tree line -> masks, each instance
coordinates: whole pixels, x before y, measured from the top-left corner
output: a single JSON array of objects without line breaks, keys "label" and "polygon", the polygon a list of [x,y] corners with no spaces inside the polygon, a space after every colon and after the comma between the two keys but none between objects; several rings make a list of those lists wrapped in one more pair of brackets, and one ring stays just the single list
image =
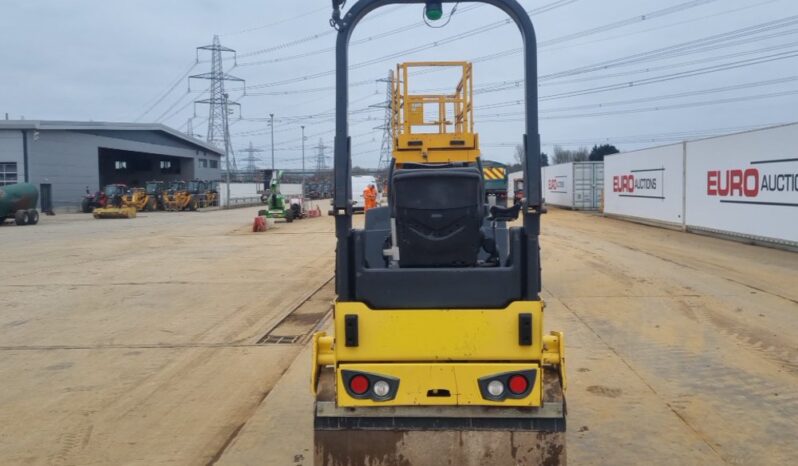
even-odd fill
[{"label": "tree line", "polygon": [[[542,166],[554,165],[573,162],[588,161],[603,161],[605,156],[621,152],[613,145],[609,144],[604,144],[600,145],[594,145],[589,151],[585,146],[574,150],[565,149],[561,146],[555,144],[551,157],[545,152],[541,152],[541,162]],[[516,145],[514,157],[516,162],[510,166],[508,170],[513,171],[522,170],[521,161],[524,155],[523,145]]]}]

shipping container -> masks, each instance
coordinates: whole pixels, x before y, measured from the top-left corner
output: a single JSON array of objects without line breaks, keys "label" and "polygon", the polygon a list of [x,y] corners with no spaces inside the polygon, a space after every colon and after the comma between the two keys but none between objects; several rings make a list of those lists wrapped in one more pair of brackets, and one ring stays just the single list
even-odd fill
[{"label": "shipping container", "polygon": [[762,244],[798,247],[798,217],[795,213],[798,199],[798,123],[777,126],[611,155],[605,159],[606,179],[604,213],[629,219],[680,227],[686,231],[705,232]]},{"label": "shipping container", "polygon": [[684,185],[683,181],[685,144],[680,143],[641,150],[609,155],[604,158],[604,170],[605,174],[603,211],[605,214],[680,228],[684,228]]},{"label": "shipping container", "polygon": [[542,174],[543,195],[547,204],[577,210],[598,210],[601,204],[604,172],[603,162],[586,161],[584,162],[575,162],[543,167]]}]

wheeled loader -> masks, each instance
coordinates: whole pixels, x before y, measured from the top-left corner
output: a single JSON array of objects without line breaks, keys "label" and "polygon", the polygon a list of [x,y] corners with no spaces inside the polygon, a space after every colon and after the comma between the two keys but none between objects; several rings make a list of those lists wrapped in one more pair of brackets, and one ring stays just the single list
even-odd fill
[{"label": "wheeled loader", "polygon": [[93,209],[92,214],[95,219],[126,218],[136,218],[137,209],[133,206],[126,205],[124,199],[128,190],[126,185],[120,184],[111,184],[104,187],[103,192],[106,201],[104,207],[98,207]]},{"label": "wheeled loader", "polygon": [[[523,139],[526,198],[517,207],[487,206],[478,135],[474,130],[471,63],[464,62],[428,62],[399,64],[393,83],[392,112],[393,158],[388,179],[388,206],[367,210],[363,228],[353,228],[350,140],[347,119],[348,87],[347,53],[349,38],[360,20],[377,8],[393,4],[423,4],[429,21],[441,17],[441,2],[418,0],[358,0],[343,14],[340,0],[334,0],[332,24],[338,29],[336,72],[336,121],[333,214],[337,239],[332,334],[317,333],[313,336],[311,386],[316,397],[314,407],[314,460],[316,465],[506,465],[561,464],[565,463],[565,362],[563,333],[544,331],[539,242],[540,220],[542,213],[537,105],[536,47],[534,31],[528,15],[516,0],[477,0],[503,10],[517,25],[524,40],[526,123]],[[444,66],[460,71],[461,77],[448,95],[416,95],[409,92],[413,69]],[[522,225],[507,226],[520,215]]]}]

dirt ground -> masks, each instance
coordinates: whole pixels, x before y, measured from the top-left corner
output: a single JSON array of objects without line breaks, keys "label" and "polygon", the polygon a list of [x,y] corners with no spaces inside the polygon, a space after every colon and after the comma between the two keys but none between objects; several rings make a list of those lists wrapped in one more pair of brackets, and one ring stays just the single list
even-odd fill
[{"label": "dirt ground", "polygon": [[[0,294],[0,464],[46,465],[310,465],[312,440],[307,335],[319,324],[329,306],[334,244],[331,218],[306,219],[259,234],[248,233],[256,208],[195,213],[144,213],[134,220],[95,220],[83,214],[47,217],[36,227],[0,226]],[[791,464],[798,451],[798,254],[640,225],[589,214],[554,210],[545,216],[542,242],[546,328],[565,330],[569,381],[568,453],[570,464]]]}]

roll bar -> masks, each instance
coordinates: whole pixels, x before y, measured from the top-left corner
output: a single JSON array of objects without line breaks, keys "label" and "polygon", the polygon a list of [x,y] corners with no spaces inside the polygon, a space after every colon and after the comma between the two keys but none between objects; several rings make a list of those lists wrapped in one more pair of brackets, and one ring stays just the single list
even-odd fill
[{"label": "roll bar", "polygon": [[[342,16],[338,9],[341,0],[333,0],[334,11],[331,24],[338,29],[336,48],[336,126],[334,148],[334,191],[332,212],[336,219],[337,252],[336,263],[336,287],[339,297],[345,299],[349,294],[349,233],[352,227],[351,148],[348,126],[348,48],[351,35],[356,26],[368,13],[383,6],[395,4],[426,4],[427,0],[358,0]],[[526,121],[524,140],[525,159],[523,164],[526,201],[524,205],[524,228],[527,236],[534,236],[535,246],[539,232],[539,217],[542,209],[540,143],[538,123],[537,72],[537,56],[535,32],[529,16],[517,0],[459,0],[462,3],[482,3],[492,5],[504,11],[515,23],[520,30],[524,45],[524,60]],[[442,0],[443,3],[456,3],[458,0]],[[532,255],[537,259],[537,250]],[[535,264],[529,267],[538,267],[535,259]]]}]

